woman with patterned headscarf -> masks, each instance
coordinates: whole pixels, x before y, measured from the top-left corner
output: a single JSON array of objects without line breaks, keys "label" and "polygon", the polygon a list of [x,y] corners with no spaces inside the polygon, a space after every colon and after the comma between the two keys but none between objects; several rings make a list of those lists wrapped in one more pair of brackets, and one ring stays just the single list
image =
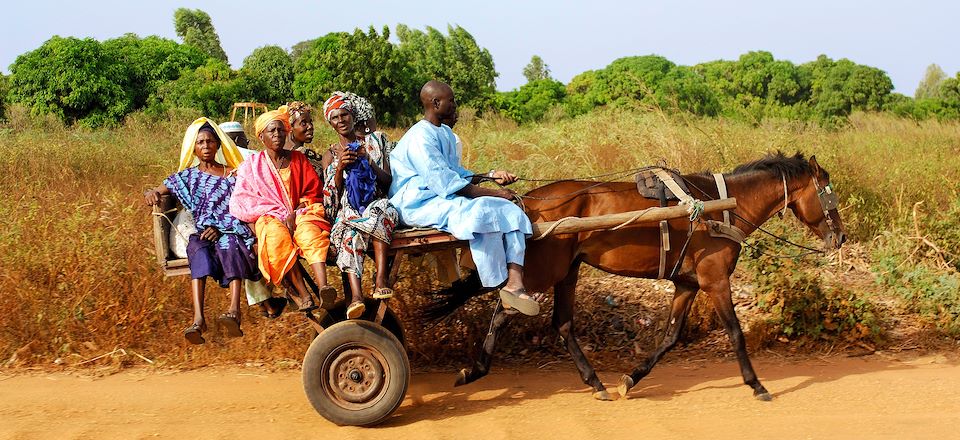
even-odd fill
[{"label": "woman with patterned headscarf", "polygon": [[357,136],[363,138],[367,144],[375,144],[387,157],[395,143],[388,140],[386,134],[378,130],[378,123],[373,105],[366,99],[352,93],[347,92],[348,99],[353,103],[355,119],[355,129]]},{"label": "woman with patterned headscarf", "polygon": [[330,223],[325,218],[320,178],[303,153],[283,149],[290,128],[286,105],[274,110],[261,115],[255,122],[255,131],[265,148],[244,161],[238,171],[237,186],[230,203],[230,212],[239,219],[255,225],[259,266],[265,280],[276,285],[283,284],[296,292],[300,311],[308,312],[318,307],[307,290],[301,272],[293,270],[299,256],[304,257],[315,273],[320,292],[321,307],[331,308],[336,297],[336,290],[326,284],[326,259],[329,246]]},{"label": "woman with patterned headscarf", "polygon": [[257,280],[261,278],[253,251],[254,235],[247,225],[229,213],[229,202],[236,182],[235,169],[243,158],[231,139],[224,134],[214,121],[202,117],[193,122],[186,131],[183,139],[178,171],[164,180],[163,185],[145,192],[145,200],[148,205],[157,205],[162,195],[172,194],[193,217],[197,231],[189,236],[186,252],[192,280],[192,293],[194,309],[194,321],[184,332],[184,337],[193,344],[205,343],[202,333],[207,329],[204,313],[204,298],[207,277],[213,278],[222,287],[231,289],[231,301],[229,310],[218,318],[230,337],[244,336],[240,326],[240,297],[243,280]]},{"label": "woman with patterned headscarf", "polygon": [[387,155],[378,144],[368,143],[355,132],[355,109],[351,94],[336,92],[323,104],[324,117],[339,135],[339,141],[331,146],[324,156],[324,204],[329,218],[335,219],[331,237],[336,254],[338,267],[347,274],[352,297],[347,312],[348,318],[355,319],[363,315],[365,308],[362,297],[361,278],[365,253],[372,242],[376,267],[373,298],[378,299],[392,298],[393,292],[387,285],[387,253],[394,229],[398,221],[398,213],[386,198],[392,179]]}]

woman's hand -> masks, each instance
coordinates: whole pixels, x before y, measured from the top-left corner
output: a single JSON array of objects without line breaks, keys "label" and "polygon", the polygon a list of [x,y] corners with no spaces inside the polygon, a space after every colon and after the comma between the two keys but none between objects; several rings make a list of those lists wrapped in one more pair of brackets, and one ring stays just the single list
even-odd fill
[{"label": "woman's hand", "polygon": [[290,232],[292,235],[296,227],[296,212],[292,211],[287,217],[284,221],[284,223]]},{"label": "woman's hand", "polygon": [[155,189],[150,189],[144,193],[144,199],[146,205],[151,206],[158,205],[160,201],[160,193]]},{"label": "woman's hand", "polygon": [[222,234],[218,229],[212,226],[207,226],[200,234],[201,239],[213,242],[213,241],[217,241]]},{"label": "woman's hand", "polygon": [[338,171],[342,171],[357,161],[359,156],[357,152],[345,149],[341,151],[339,156]]}]

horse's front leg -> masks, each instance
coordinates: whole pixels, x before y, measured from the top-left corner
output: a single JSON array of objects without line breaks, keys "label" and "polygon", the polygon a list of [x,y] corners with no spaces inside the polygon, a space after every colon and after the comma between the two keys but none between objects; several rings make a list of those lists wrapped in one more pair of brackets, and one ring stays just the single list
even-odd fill
[{"label": "horse's front leg", "polygon": [[605,386],[599,378],[583,352],[576,339],[574,323],[575,297],[575,290],[579,273],[579,262],[575,262],[572,266],[566,277],[554,286],[554,304],[553,325],[563,339],[584,383],[594,388],[593,398],[606,401],[613,400],[607,391]]},{"label": "horse's front leg", "polygon": [[764,401],[769,401],[773,398],[758,379],[747,354],[745,339],[738,319],[735,313],[734,305],[732,301],[730,284],[728,275],[718,279],[707,281],[701,280],[704,292],[708,294],[722,322],[736,352],[744,383],[752,388],[757,399]]},{"label": "horse's front leg", "polygon": [[618,385],[618,391],[622,398],[640,380],[647,375],[657,363],[677,342],[699,287],[694,284],[675,282],[675,292],[668,320],[668,324],[663,340],[656,350],[646,358],[642,364],[635,368],[631,374],[622,376]]},{"label": "horse's front leg", "polygon": [[479,357],[470,370],[463,369],[459,372],[454,386],[461,386],[472,382],[488,374],[492,362],[495,345],[498,334],[509,321],[512,315],[506,312],[498,299],[491,321],[489,329],[482,343],[481,351]]}]

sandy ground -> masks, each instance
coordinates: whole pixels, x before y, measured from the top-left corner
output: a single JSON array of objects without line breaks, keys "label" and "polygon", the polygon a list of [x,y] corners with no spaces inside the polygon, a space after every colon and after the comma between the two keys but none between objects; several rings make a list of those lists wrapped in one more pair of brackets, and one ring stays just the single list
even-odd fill
[{"label": "sandy ground", "polygon": [[[790,439],[879,438],[960,438],[960,365],[950,353],[903,360],[885,356],[817,358],[795,361],[771,358],[754,361],[761,379],[776,398],[771,402],[754,401],[748,388],[742,385],[736,363],[728,360],[679,361],[660,366],[629,393],[628,398],[612,402],[594,401],[571,367],[547,371],[532,368],[497,370],[490,376],[466,387],[452,389],[453,374],[414,374],[407,398],[399,410],[384,424],[374,428],[337,427],[314,413],[302,391],[299,371],[266,372],[252,368],[214,368],[183,372],[134,370],[99,378],[62,373],[0,375],[0,439],[58,438],[109,439],[161,438],[192,439],[239,439],[362,438],[395,439],[604,438],[786,438]],[[602,373],[614,393],[619,373]]]}]

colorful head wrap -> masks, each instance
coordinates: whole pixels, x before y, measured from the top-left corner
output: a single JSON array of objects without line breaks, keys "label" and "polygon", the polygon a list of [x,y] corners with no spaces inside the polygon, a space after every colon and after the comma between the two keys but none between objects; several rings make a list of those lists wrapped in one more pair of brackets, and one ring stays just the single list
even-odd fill
[{"label": "colorful head wrap", "polygon": [[323,108],[324,118],[328,123],[330,120],[330,115],[333,110],[340,109],[344,109],[353,113],[353,105],[348,94],[337,90],[333,95],[324,102]]},{"label": "colorful head wrap", "polygon": [[312,107],[309,105],[301,101],[293,101],[295,102],[287,103],[287,107],[289,115],[289,120],[292,125],[294,120],[312,112]]},{"label": "colorful head wrap", "polygon": [[225,133],[240,133],[244,132],[243,128],[240,122],[234,121],[229,121],[220,124],[219,126],[221,130]]},{"label": "colorful head wrap", "polygon": [[357,124],[360,125],[371,119],[375,116],[375,110],[372,104],[366,99],[352,93],[348,92],[348,98],[352,103],[354,108],[353,113]]},{"label": "colorful head wrap", "polygon": [[236,146],[232,139],[227,136],[213,120],[203,117],[195,120],[186,130],[182,143],[178,171],[181,171],[199,162],[194,153],[197,136],[200,131],[212,131],[220,141],[220,147],[216,156],[217,161],[233,168],[237,168],[243,159],[239,150]]},{"label": "colorful head wrap", "polygon": [[263,131],[272,121],[277,120],[281,121],[288,132],[289,132],[291,128],[289,120],[288,109],[287,105],[282,105],[276,110],[266,112],[257,118],[255,122],[255,132],[258,137]]}]

